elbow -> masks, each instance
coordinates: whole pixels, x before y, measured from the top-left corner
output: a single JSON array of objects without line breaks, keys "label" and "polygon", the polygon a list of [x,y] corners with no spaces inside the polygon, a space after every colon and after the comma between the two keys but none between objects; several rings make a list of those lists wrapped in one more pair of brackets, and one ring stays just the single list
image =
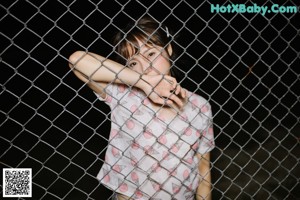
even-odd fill
[{"label": "elbow", "polygon": [[83,66],[81,65],[83,64],[78,62],[83,59],[83,58],[86,54],[86,52],[84,51],[76,51],[70,55],[69,58],[69,66],[73,72],[77,77],[78,78],[84,82],[88,82],[88,79],[85,74],[81,72],[81,70],[77,69],[81,66],[79,65]]},{"label": "elbow", "polygon": [[83,58],[83,56],[87,53],[83,51],[76,51],[70,55],[68,60],[69,62],[69,66],[70,68],[74,68],[75,66],[79,61],[79,60]]}]

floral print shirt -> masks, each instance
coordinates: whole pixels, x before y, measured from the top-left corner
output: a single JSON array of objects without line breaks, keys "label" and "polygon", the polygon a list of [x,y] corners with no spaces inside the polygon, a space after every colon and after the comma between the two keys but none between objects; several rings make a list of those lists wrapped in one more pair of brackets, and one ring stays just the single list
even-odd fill
[{"label": "floral print shirt", "polygon": [[106,91],[106,99],[101,99],[98,94],[99,100],[103,100],[111,107],[111,129],[108,146],[106,152],[105,161],[97,177],[105,186],[114,191],[127,196],[135,200],[186,200],[193,200],[199,181],[198,165],[199,161],[196,153],[204,154],[212,150],[215,147],[212,123],[212,114],[210,105],[205,99],[194,93],[188,92],[188,99],[187,103],[181,111],[173,118],[166,118],[155,112],[150,101],[143,92],[134,87],[130,88],[121,84],[112,84],[107,86]]}]

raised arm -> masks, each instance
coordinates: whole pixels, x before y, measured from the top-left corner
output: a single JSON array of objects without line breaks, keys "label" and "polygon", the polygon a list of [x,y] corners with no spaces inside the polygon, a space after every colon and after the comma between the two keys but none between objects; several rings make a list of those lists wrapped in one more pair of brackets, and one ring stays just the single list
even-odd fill
[{"label": "raised arm", "polygon": [[[118,63],[96,54],[92,53],[87,53],[83,51],[77,51],[71,55],[69,59],[70,66],[77,77],[81,80],[85,82],[96,92],[102,95],[102,97],[105,97],[105,94],[102,89],[104,88],[106,84],[111,82],[118,83],[124,83],[130,85],[134,85],[137,87],[142,87],[141,84],[143,84],[140,77],[140,74],[134,71],[129,69]],[[100,87],[98,86],[100,82]],[[94,83],[97,82],[98,84]]]},{"label": "raised arm", "polygon": [[154,103],[162,104],[166,103],[162,97],[166,97],[169,98],[167,102],[169,104],[175,102],[181,107],[183,104],[181,100],[175,95],[170,92],[175,89],[177,94],[181,91],[181,88],[177,87],[176,79],[166,75],[150,76],[140,74],[137,72],[114,61],[93,53],[89,53],[82,51],[77,51],[71,55],[69,59],[70,65],[69,65],[77,77],[81,80],[87,83],[89,87],[95,91],[96,93],[100,94],[103,99],[106,95],[103,89],[105,88],[106,84],[113,82],[116,83],[122,83],[140,88],[145,92]]}]

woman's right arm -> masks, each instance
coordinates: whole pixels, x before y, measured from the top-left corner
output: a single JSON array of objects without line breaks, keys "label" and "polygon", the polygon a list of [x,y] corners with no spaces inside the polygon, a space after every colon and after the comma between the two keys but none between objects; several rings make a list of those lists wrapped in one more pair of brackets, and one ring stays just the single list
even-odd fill
[{"label": "woman's right arm", "polygon": [[[118,63],[101,56],[93,53],[89,53],[82,51],[75,51],[69,58],[70,65],[69,65],[77,77],[81,80],[87,83],[89,87],[99,94],[103,97],[105,97],[103,90],[107,83],[113,82],[116,83],[124,83],[130,85],[136,85],[141,84],[140,75],[136,72],[127,68],[122,65]],[[97,87],[98,84],[101,85]],[[94,83],[96,82],[99,84]]]},{"label": "woman's right arm", "polygon": [[69,57],[70,66],[73,71],[78,78],[88,84],[88,86],[101,96],[104,99],[106,95],[104,89],[107,84],[112,82],[115,83],[121,83],[137,87],[143,90],[149,97],[154,103],[162,104],[166,103],[162,97],[167,97],[169,100],[166,102],[169,104],[176,102],[181,108],[182,102],[177,96],[172,94],[170,91],[176,89],[176,94],[181,93],[184,93],[180,90],[184,90],[179,86],[179,88],[175,79],[169,76],[162,75],[156,76],[152,76],[142,75],[137,72],[114,61],[93,53],[81,51],[76,51]]}]

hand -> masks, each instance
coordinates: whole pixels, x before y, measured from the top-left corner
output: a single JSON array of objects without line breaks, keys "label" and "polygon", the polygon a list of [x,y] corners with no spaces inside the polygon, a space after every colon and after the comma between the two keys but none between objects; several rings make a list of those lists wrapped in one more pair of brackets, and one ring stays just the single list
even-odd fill
[{"label": "hand", "polygon": [[143,79],[145,83],[141,88],[151,100],[155,103],[163,105],[164,104],[171,105],[175,102],[179,108],[182,108],[184,104],[183,100],[185,99],[186,95],[186,90],[181,87],[177,82],[176,79],[170,76],[166,75],[157,75],[153,76],[146,75],[142,76],[142,80]]}]

